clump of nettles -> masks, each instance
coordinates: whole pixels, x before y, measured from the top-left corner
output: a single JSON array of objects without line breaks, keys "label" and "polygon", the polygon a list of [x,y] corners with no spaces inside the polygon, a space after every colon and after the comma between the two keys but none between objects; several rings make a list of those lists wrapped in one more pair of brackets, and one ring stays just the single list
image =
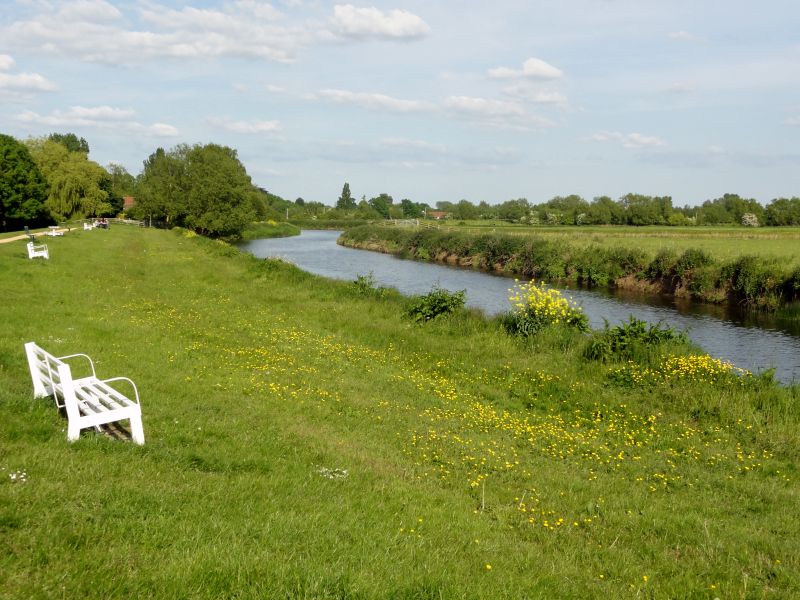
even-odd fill
[{"label": "clump of nettles", "polygon": [[466,290],[452,292],[435,286],[428,294],[414,297],[406,312],[406,316],[419,323],[423,323],[439,317],[451,314],[464,307]]},{"label": "clump of nettles", "polygon": [[640,360],[658,352],[668,344],[683,345],[688,343],[688,337],[685,332],[677,330],[662,323],[651,324],[630,315],[628,322],[612,327],[606,322],[603,330],[595,333],[586,348],[585,353],[586,358],[606,362],[614,360]]},{"label": "clump of nettles", "polygon": [[534,280],[526,283],[517,283],[515,287],[510,290],[509,300],[512,305],[512,310],[501,317],[502,327],[509,333],[514,335],[529,336],[535,334],[544,328],[553,325],[560,325],[575,328],[582,332],[588,331],[588,319],[580,307],[570,299],[563,297],[559,290],[552,288],[545,287],[544,283],[537,284]]}]

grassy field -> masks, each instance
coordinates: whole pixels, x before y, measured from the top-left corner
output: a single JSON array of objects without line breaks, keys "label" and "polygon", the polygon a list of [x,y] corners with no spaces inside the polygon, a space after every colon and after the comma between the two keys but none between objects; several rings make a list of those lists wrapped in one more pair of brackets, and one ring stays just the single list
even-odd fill
[{"label": "grassy field", "polygon": [[[363,294],[354,285],[315,278],[281,262],[259,260],[187,232],[118,227],[105,231],[76,231],[49,241],[51,260],[27,260],[23,241],[0,245],[3,318],[0,322],[0,598],[796,598],[800,593],[798,388],[704,382],[701,370],[659,385],[619,386],[608,380],[609,366],[582,359],[583,336],[555,329],[526,344],[501,332],[497,324],[468,313],[420,326],[400,317],[407,301],[394,293]],[[85,431],[75,444],[66,442],[65,422],[48,399],[34,400],[22,344],[32,340],[59,356],[83,351],[93,357],[100,377],[131,376],[142,396],[146,446]]]},{"label": "grassy field", "polygon": [[581,243],[613,247],[629,247],[643,250],[652,256],[662,249],[672,249],[680,253],[688,247],[704,249],[718,259],[725,260],[748,254],[775,257],[789,265],[800,265],[800,228],[794,227],[753,228],[733,227],[664,227],[654,226],[642,227],[620,226],[524,226],[498,222],[467,221],[462,226],[457,222],[446,222],[440,227],[482,233],[492,231],[516,235],[532,235],[555,238],[574,243]]}]

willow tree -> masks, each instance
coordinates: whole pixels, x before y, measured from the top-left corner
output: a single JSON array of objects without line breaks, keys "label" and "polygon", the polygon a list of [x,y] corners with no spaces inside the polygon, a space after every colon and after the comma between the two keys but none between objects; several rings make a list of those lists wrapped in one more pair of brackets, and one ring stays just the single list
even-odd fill
[{"label": "willow tree", "polygon": [[46,139],[30,139],[26,143],[34,160],[45,177],[49,186],[49,195],[44,203],[54,220],[66,220],[78,217],[103,215],[111,212],[111,206],[108,200],[108,173],[97,163],[88,159],[87,155],[81,151],[71,151],[57,141]]}]

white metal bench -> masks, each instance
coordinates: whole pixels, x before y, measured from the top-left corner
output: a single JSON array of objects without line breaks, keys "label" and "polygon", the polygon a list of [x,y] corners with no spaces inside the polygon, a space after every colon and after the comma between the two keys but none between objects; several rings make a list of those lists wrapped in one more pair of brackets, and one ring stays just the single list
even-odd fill
[{"label": "white metal bench", "polygon": [[49,259],[49,255],[48,246],[45,244],[35,245],[32,241],[27,243],[27,247],[28,255],[29,259],[40,257],[47,259]]},{"label": "white metal bench", "polygon": [[90,223],[86,222],[84,222],[83,225],[83,230],[92,230],[93,228],[93,227]]},{"label": "white metal bench", "polygon": [[[140,445],[144,444],[144,437],[138,391],[133,381],[126,377],[118,377],[102,380],[97,378],[92,360],[85,354],[75,354],[56,358],[33,342],[25,343],[25,349],[33,382],[35,398],[53,396],[58,407],[65,409],[68,421],[68,440],[74,441],[79,438],[80,430],[90,427],[97,428],[101,425],[128,419],[131,427],[131,436],[134,442]],[[92,375],[77,379],[73,379],[70,367],[64,360],[83,356],[90,363]],[[112,387],[107,383],[122,380],[129,382],[133,389],[136,400],[130,399]]]}]

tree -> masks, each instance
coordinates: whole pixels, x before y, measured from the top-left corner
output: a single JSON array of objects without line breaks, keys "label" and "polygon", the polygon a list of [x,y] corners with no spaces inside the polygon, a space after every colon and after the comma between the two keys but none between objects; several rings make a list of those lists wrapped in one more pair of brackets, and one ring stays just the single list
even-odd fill
[{"label": "tree", "polygon": [[454,219],[465,220],[470,220],[478,218],[478,208],[466,199],[462,199],[454,206],[451,214]]},{"label": "tree", "polygon": [[168,152],[159,147],[144,161],[143,170],[137,181],[137,201],[132,213],[136,218],[163,220],[170,224],[180,224],[186,213],[185,201],[188,190],[187,163],[188,146],[180,145]]},{"label": "tree", "polygon": [[26,142],[34,160],[47,180],[49,187],[49,194],[45,204],[52,217],[57,220],[65,220],[79,216],[108,214],[113,209],[108,201],[109,174],[98,164],[88,159],[86,153],[79,151],[70,151],[61,143],[48,139],[31,139]]},{"label": "tree", "polygon": [[106,168],[109,175],[107,183],[108,201],[112,208],[112,213],[117,213],[122,212],[124,204],[124,197],[129,196],[135,196],[135,190],[136,180],[123,166],[116,163],[110,163]]},{"label": "tree", "polygon": [[794,197],[792,198],[778,198],[772,200],[765,210],[765,221],[767,225],[774,226],[800,225],[800,197]]},{"label": "tree", "polygon": [[0,134],[0,227],[19,230],[26,222],[44,221],[47,216],[45,202],[48,192],[47,182],[35,162],[26,146],[11,136]]},{"label": "tree", "polygon": [[402,199],[400,203],[400,207],[402,211],[403,217],[409,219],[416,218],[420,218],[424,216],[424,208],[421,204],[415,203],[409,199]]},{"label": "tree", "polygon": [[295,204],[302,207],[303,206],[305,206],[305,201],[302,197],[298,197],[295,201]]},{"label": "tree", "polygon": [[255,215],[249,198],[253,188],[251,180],[244,167],[238,159],[236,151],[228,147],[211,144],[192,147],[187,154],[187,175],[188,187],[185,222],[186,226],[204,235],[211,237],[236,236],[254,219]]},{"label": "tree", "polygon": [[393,204],[393,198],[389,195],[385,193],[381,193],[380,195],[369,200],[369,205],[386,220],[390,217],[390,208]]},{"label": "tree", "polygon": [[61,134],[57,133],[53,133],[48,136],[48,140],[56,142],[64,146],[69,152],[82,152],[88,155],[90,151],[88,143],[83,137],[79,138],[73,133]]},{"label": "tree", "polygon": [[500,219],[511,222],[517,222],[527,216],[530,206],[527,199],[523,198],[509,200],[501,204],[498,208],[497,214]]},{"label": "tree", "polygon": [[336,204],[336,208],[347,210],[351,210],[356,208],[356,201],[352,198],[349,183],[345,182],[342,191],[341,195],[338,199]]}]

